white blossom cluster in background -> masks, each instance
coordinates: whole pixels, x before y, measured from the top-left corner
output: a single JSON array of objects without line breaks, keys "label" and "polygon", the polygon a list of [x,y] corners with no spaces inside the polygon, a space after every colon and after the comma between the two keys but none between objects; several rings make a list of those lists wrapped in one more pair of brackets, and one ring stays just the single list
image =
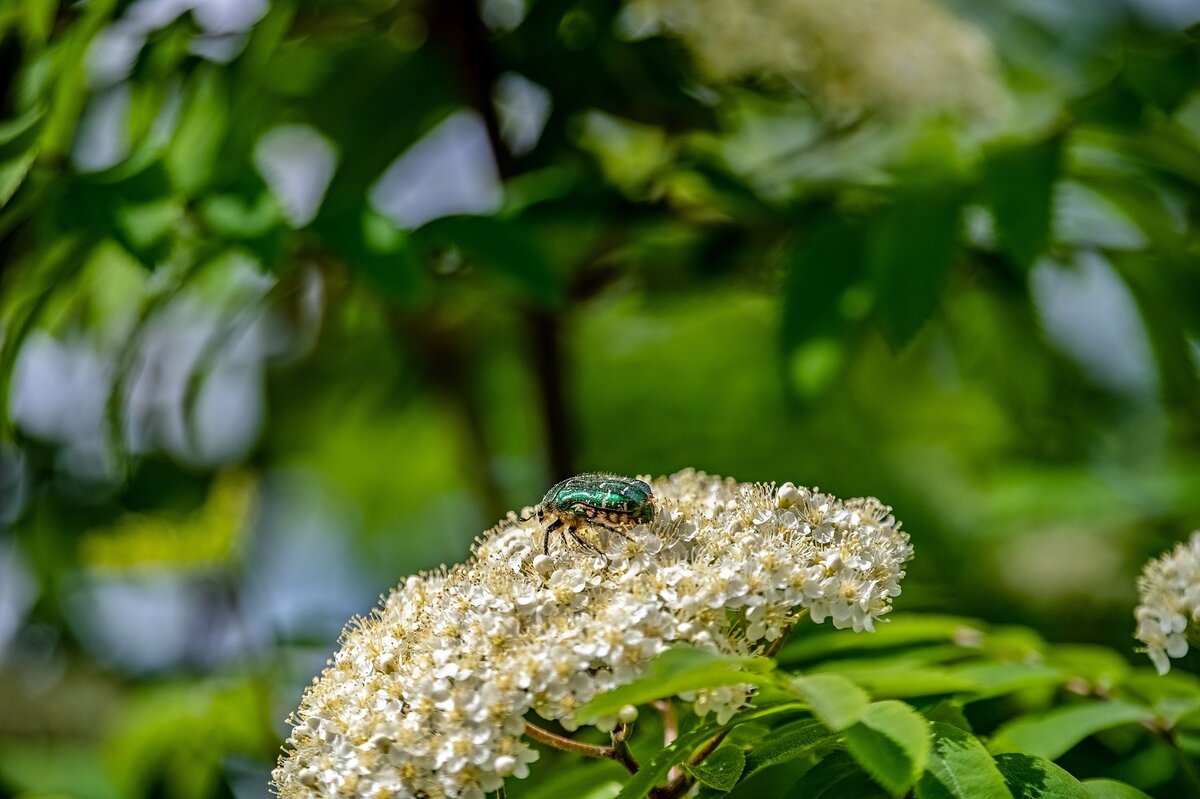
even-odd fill
[{"label": "white blossom cluster in background", "polygon": [[1189,540],[1179,543],[1174,550],[1148,562],[1138,582],[1140,602],[1134,613],[1137,621],[1136,637],[1145,644],[1147,653],[1161,675],[1170,670],[1170,658],[1180,658],[1187,654],[1189,646],[1185,634],[1189,623],[1200,618],[1200,529],[1192,533]]},{"label": "white blossom cluster in background", "polygon": [[[496,790],[507,776],[524,777],[537,754],[522,737],[529,710],[572,731],[579,726],[575,711],[594,696],[638,677],[653,657],[676,643],[743,655],[759,653],[787,630],[802,607],[819,623],[829,618],[836,627],[870,630],[898,594],[912,547],[888,508],[874,499],[843,500],[792,485],[743,484],[689,470],[653,482],[656,519],[623,535],[590,529],[581,530],[604,553],[591,552],[554,533],[546,556],[539,522],[512,515],[477,542],[472,560],[449,570],[411,577],[389,596],[375,615],[352,624],[325,672],[314,681],[291,720],[295,726],[273,777],[280,797],[474,797]],[[693,698],[696,712],[726,720],[748,700],[749,687],[701,692]],[[603,730],[616,726],[616,717],[596,721]]]},{"label": "white blossom cluster in background", "polygon": [[868,112],[909,114],[921,112],[955,111],[981,117],[991,117],[1006,97],[999,78],[998,60],[983,32],[929,0],[712,0],[630,0],[622,18],[624,32],[635,39],[664,31],[679,36],[710,80],[729,81],[762,75],[777,76],[804,86],[834,111],[854,115]]}]

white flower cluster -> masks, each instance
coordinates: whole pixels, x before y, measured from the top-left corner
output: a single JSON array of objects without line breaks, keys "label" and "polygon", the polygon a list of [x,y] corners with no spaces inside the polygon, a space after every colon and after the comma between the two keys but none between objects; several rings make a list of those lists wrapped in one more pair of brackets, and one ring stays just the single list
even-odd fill
[{"label": "white flower cluster", "polygon": [[833,110],[845,113],[878,112],[908,113],[953,110],[976,116],[991,116],[1003,99],[997,59],[985,34],[940,7],[936,0],[747,0],[629,0],[623,21],[626,32],[637,37],[662,30],[680,36],[707,77],[715,81],[732,81],[760,75],[772,75],[804,85]]},{"label": "white flower cluster", "polygon": [[[471,561],[446,571],[408,578],[374,615],[351,626],[325,672],[314,681],[291,720],[295,726],[273,777],[280,797],[481,798],[510,776],[524,777],[537,754],[522,737],[528,711],[575,730],[577,709],[598,694],[638,677],[652,658],[676,642],[736,654],[758,654],[788,629],[801,607],[839,627],[872,630],[873,620],[889,611],[913,549],[888,508],[872,498],[847,501],[792,485],[741,484],[689,470],[654,482],[655,519],[622,535],[588,527],[579,531],[601,550],[593,553],[552,533],[549,556],[543,553],[543,528],[514,514],[478,541]],[[747,701],[750,688],[724,688],[691,696],[696,711],[727,719]],[[617,718],[599,719],[597,727],[612,729]]]},{"label": "white flower cluster", "polygon": [[1137,622],[1136,637],[1145,644],[1147,653],[1161,675],[1170,670],[1169,658],[1180,658],[1187,654],[1189,646],[1185,634],[1189,623],[1200,619],[1200,529],[1192,533],[1189,540],[1178,544],[1174,550],[1148,562],[1138,581],[1140,603],[1134,612]]}]

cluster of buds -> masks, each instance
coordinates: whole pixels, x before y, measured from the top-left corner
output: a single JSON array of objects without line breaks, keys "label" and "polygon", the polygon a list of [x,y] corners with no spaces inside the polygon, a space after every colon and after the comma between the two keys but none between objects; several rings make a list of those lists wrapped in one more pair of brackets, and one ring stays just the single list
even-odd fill
[{"label": "cluster of buds", "polygon": [[1179,543],[1174,550],[1148,562],[1138,582],[1140,602],[1135,612],[1137,622],[1136,637],[1145,644],[1145,650],[1161,675],[1170,670],[1170,658],[1180,658],[1187,654],[1189,646],[1185,636],[1189,623],[1200,619],[1200,529],[1193,532],[1189,540]]},{"label": "cluster of buds", "polygon": [[[526,720],[532,713],[574,731],[580,724],[577,709],[597,695],[639,677],[654,657],[677,643],[737,655],[761,654],[782,637],[802,612],[840,628],[870,631],[897,595],[913,548],[887,507],[872,499],[845,500],[791,485],[743,484],[689,470],[653,482],[654,519],[623,531],[586,527],[579,532],[594,549],[562,537],[545,544],[546,528],[535,513],[513,514],[478,540],[467,564],[407,579],[372,616],[353,622],[324,673],[313,682],[291,720],[294,727],[272,778],[283,799],[326,797],[484,797],[509,777],[524,778],[537,754],[526,739]],[[727,720],[750,699],[749,686],[689,694],[695,712]],[[603,730],[632,719],[632,707],[593,722]]]}]

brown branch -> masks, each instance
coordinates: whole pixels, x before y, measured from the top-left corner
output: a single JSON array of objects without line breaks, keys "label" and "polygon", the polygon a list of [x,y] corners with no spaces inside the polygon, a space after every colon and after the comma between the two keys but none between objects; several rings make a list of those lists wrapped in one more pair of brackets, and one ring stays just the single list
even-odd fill
[{"label": "brown branch", "polygon": [[[499,119],[491,96],[500,72],[491,43],[491,35],[481,21],[475,0],[447,0],[433,5],[429,20],[431,33],[458,68],[459,85],[465,99],[482,118],[501,178],[507,180],[519,171],[514,158],[501,137]],[[563,367],[561,318],[555,311],[528,307],[521,312],[527,333],[530,356],[542,410],[541,417],[548,469],[553,482],[575,474],[572,455],[566,381]]]},{"label": "brown branch", "polygon": [[625,740],[629,730],[624,724],[613,732],[613,746],[607,746],[585,743],[557,734],[526,721],[525,732],[530,737],[554,748],[590,757],[610,759],[622,765],[632,774],[638,772],[639,766],[629,749]]}]

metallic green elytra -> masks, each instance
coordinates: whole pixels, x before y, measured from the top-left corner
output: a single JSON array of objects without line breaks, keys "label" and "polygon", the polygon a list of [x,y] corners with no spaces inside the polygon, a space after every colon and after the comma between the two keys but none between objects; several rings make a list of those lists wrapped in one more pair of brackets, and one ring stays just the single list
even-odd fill
[{"label": "metallic green elytra", "polygon": [[535,513],[539,521],[550,520],[545,529],[544,551],[548,554],[550,533],[562,528],[564,537],[568,535],[585,547],[599,552],[597,547],[581,538],[576,530],[583,526],[595,526],[615,532],[628,538],[625,531],[639,524],[652,521],[655,513],[654,499],[651,487],[644,481],[613,474],[582,474],[567,479],[555,485],[547,492]]}]

